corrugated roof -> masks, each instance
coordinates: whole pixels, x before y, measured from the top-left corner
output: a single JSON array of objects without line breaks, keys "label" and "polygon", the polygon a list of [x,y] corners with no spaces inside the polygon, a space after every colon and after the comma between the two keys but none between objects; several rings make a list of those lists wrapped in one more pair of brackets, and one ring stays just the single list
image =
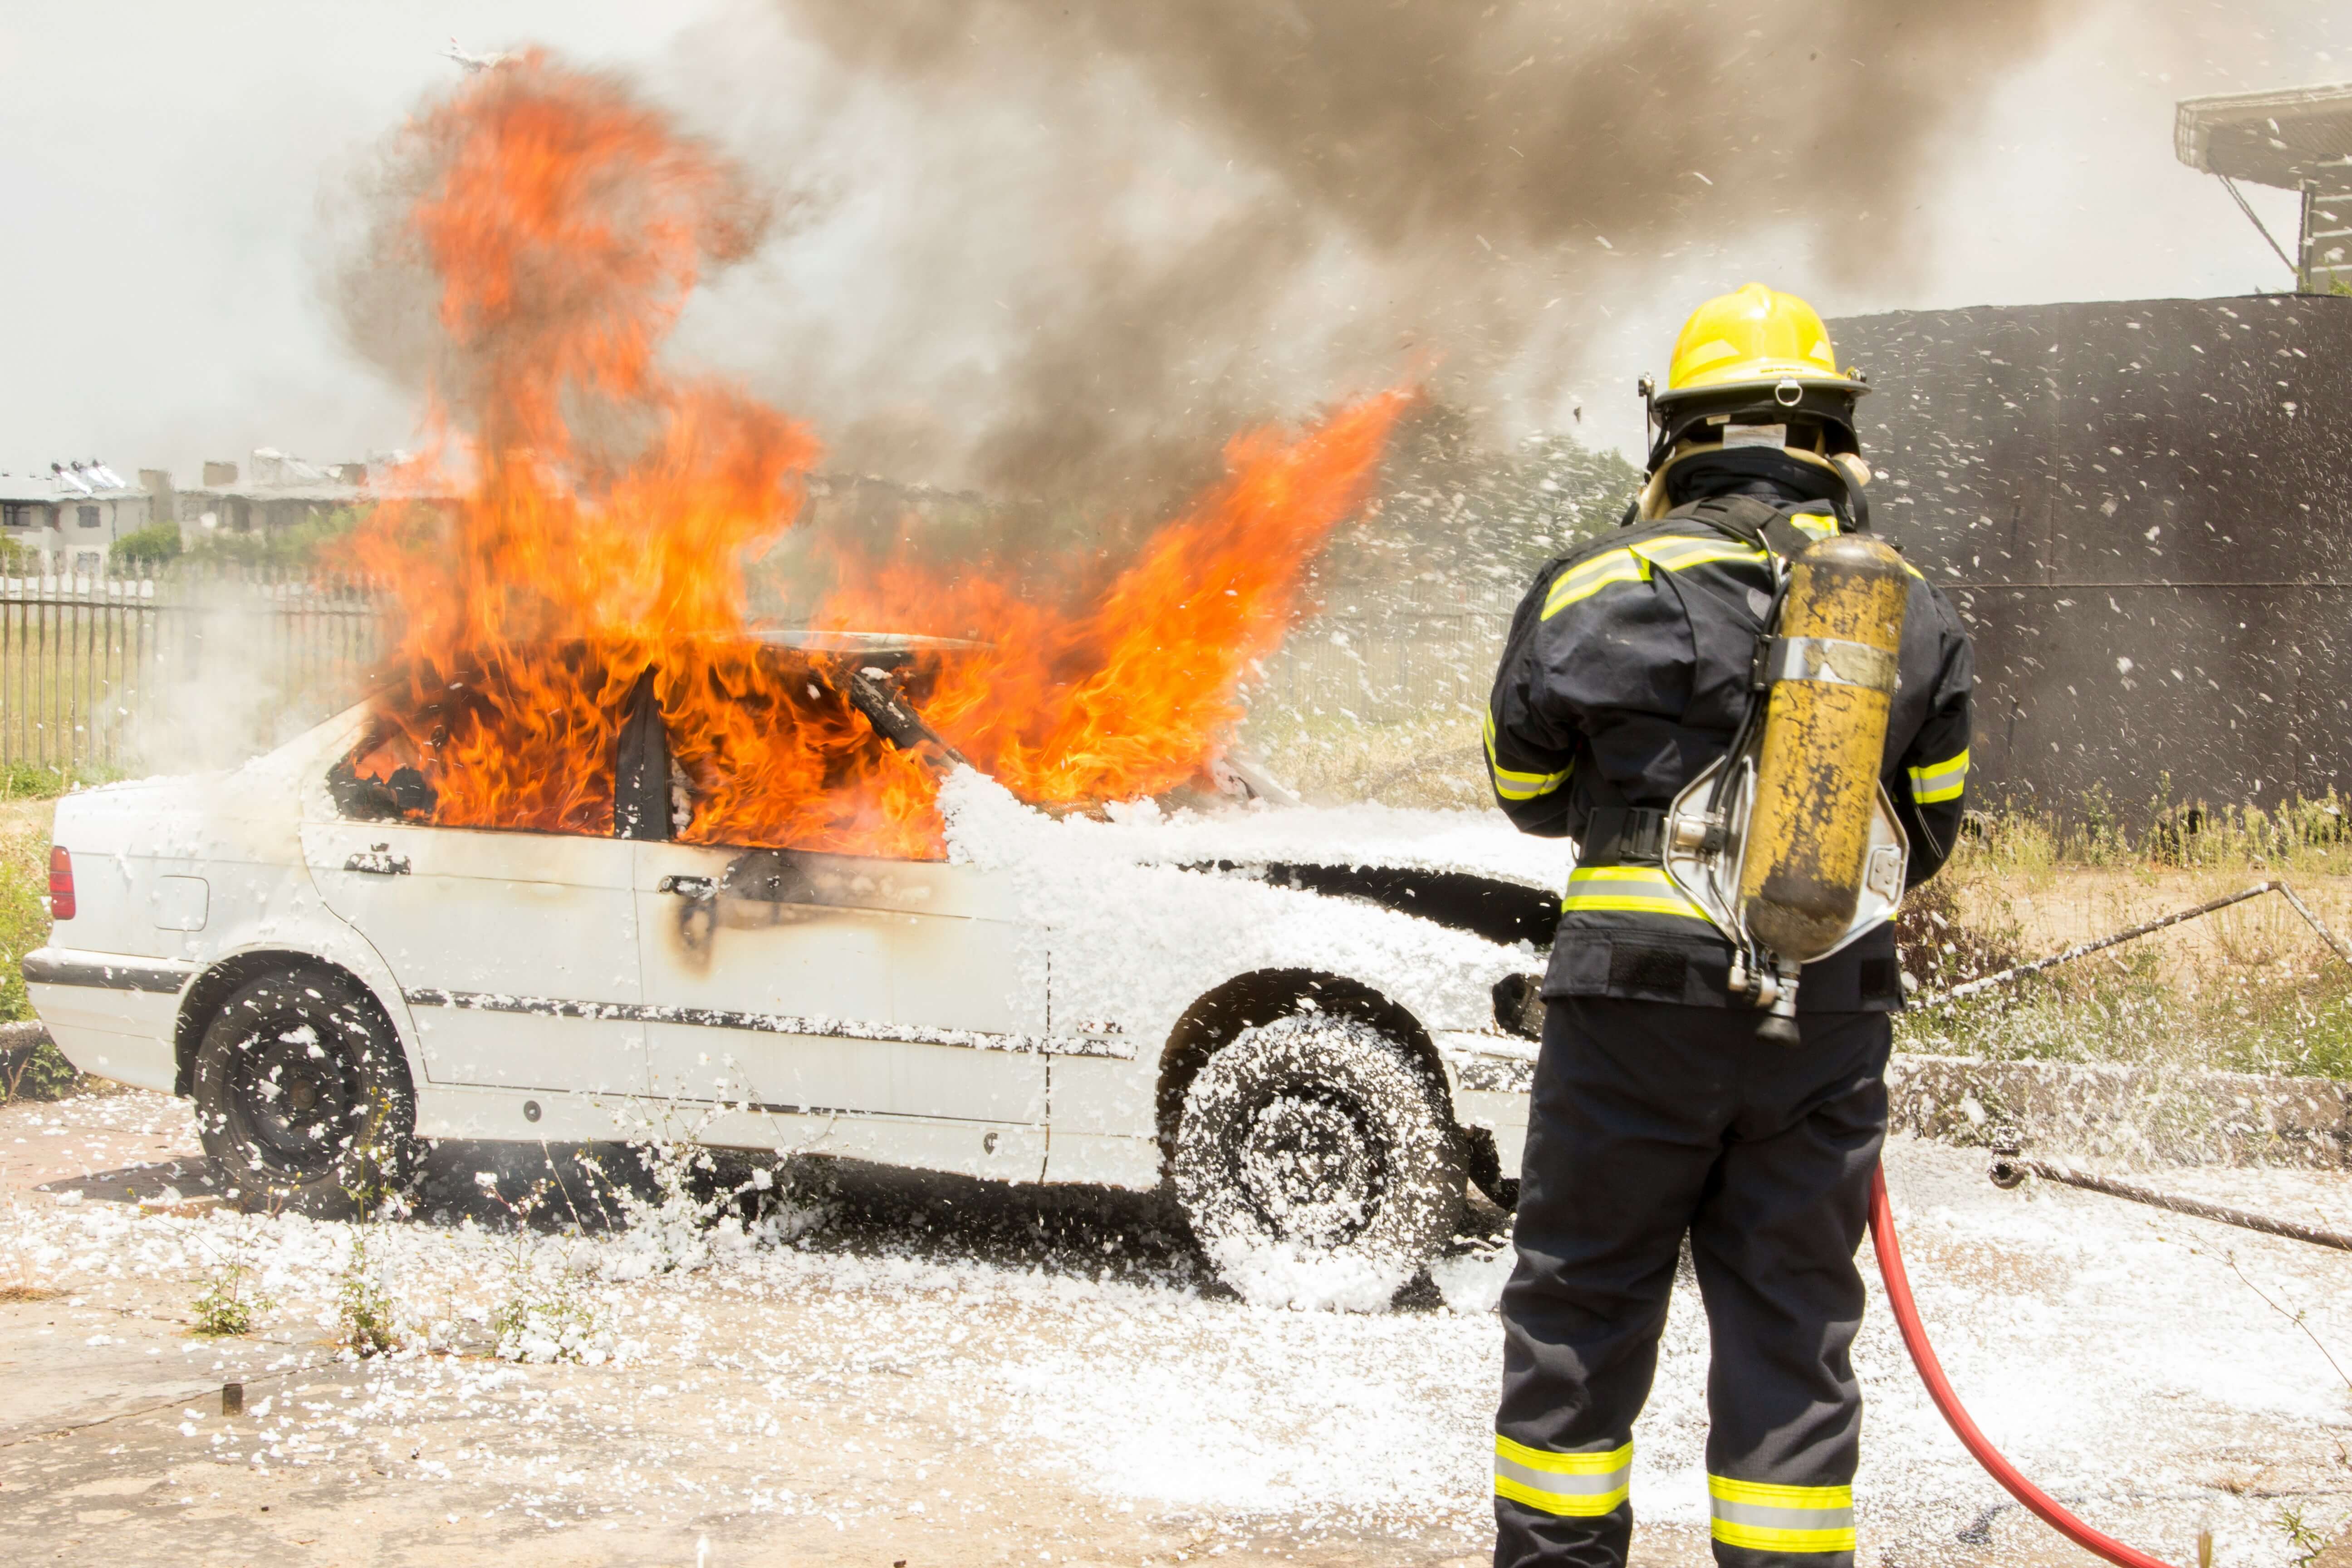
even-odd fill
[{"label": "corrugated roof", "polygon": [[2299,189],[2306,180],[2352,176],[2352,82],[2260,92],[2207,96],[2179,100],[2176,115],[2176,156],[2190,167],[2232,178],[2284,189]]},{"label": "corrugated roof", "polygon": [[55,503],[114,500],[145,495],[146,491],[131,487],[112,488],[96,487],[89,493],[46,474],[17,475],[0,473],[0,501]]}]

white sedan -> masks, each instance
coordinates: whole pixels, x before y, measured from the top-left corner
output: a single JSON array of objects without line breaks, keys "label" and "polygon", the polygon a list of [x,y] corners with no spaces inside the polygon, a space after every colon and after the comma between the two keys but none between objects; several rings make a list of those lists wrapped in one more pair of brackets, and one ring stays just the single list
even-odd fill
[{"label": "white sedan", "polygon": [[194,1098],[217,1180],[247,1204],[333,1213],[375,1180],[397,1178],[421,1139],[563,1142],[663,1138],[787,1155],[832,1156],[1006,1181],[1171,1187],[1213,1258],[1270,1247],[1412,1268],[1452,1238],[1471,1181],[1507,1204],[1524,1136],[1534,1016],[1527,982],[1551,938],[1566,848],[1517,837],[1494,815],[1245,805],[1169,814],[1144,801],[1094,819],[1042,815],[966,767],[944,780],[947,858],[919,861],[668,841],[666,820],[633,838],[444,827],[351,780],[348,762],[372,721],[360,707],[229,773],[119,784],[68,795],[56,814],[52,942],[23,963],[33,1001],[59,1047],[85,1072]]}]

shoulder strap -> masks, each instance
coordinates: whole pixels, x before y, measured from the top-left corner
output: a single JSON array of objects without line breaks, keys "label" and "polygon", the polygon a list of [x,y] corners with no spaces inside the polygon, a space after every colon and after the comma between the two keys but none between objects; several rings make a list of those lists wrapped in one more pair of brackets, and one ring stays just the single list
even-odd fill
[{"label": "shoulder strap", "polygon": [[1790,521],[1797,516],[1819,517],[1828,503],[1811,500],[1775,503],[1753,496],[1727,495],[1691,501],[1664,514],[1658,521],[1700,525],[1755,547],[1764,548],[1781,559],[1790,558],[1811,543],[1817,535]]}]

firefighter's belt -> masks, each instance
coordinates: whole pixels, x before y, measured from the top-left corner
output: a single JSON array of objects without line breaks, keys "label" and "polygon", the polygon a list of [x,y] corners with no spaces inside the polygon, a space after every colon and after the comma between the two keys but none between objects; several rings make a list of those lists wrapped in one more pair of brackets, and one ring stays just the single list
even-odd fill
[{"label": "firefighter's belt", "polygon": [[1623,807],[1601,807],[1593,809],[1580,842],[1580,866],[1662,865],[1666,816],[1664,810]]}]

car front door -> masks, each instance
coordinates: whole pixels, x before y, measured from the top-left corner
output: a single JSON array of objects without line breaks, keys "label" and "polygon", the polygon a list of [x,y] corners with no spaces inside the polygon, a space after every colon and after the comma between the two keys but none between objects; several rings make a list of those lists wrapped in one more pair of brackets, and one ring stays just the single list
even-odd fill
[{"label": "car front door", "polygon": [[329,908],[354,926],[377,950],[397,979],[419,1030],[427,1079],[434,1083],[626,1095],[645,1092],[646,1071],[631,842],[612,838],[332,818],[305,822],[301,840],[312,879]]},{"label": "car front door", "polygon": [[1035,1177],[1043,1162],[1045,1092],[1043,963],[1024,961],[1008,888],[997,874],[962,866],[808,852],[640,842],[635,873],[641,963],[649,1006],[648,1051],[653,1093],[728,1124],[696,1134],[710,1141],[807,1147],[982,1174]]}]

